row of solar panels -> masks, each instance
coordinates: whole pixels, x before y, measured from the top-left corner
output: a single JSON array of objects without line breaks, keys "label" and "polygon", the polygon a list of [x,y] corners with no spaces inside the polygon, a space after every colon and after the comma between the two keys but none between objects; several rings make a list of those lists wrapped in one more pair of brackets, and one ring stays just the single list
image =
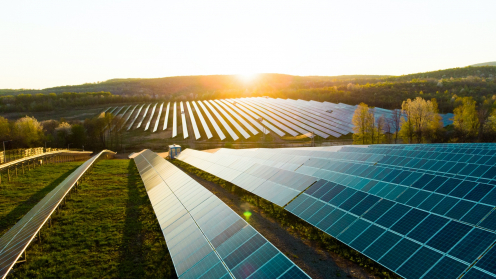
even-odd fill
[{"label": "row of solar panels", "polygon": [[218,198],[205,188],[173,165],[149,150],[145,150],[134,158],[167,244],[178,278],[309,278],[305,273]]},{"label": "row of solar panels", "polygon": [[[325,148],[220,150],[213,154],[187,149],[178,156],[180,160],[219,177],[274,203],[283,206],[290,212],[405,278],[496,278],[496,215],[496,168],[496,144],[478,144],[437,145],[388,145],[333,147]],[[431,171],[429,166],[434,162],[446,167]],[[469,167],[474,170],[461,173],[450,169],[462,170]]]},{"label": "row of solar panels", "polygon": [[97,160],[106,154],[114,154],[112,151],[104,150],[82,164],[54,189],[49,193],[38,203],[19,221],[8,231],[0,238],[0,278],[5,278],[16,262],[20,258],[27,247],[36,236],[39,231],[47,221],[48,219],[69,192],[76,184],[77,182],[92,165]]}]

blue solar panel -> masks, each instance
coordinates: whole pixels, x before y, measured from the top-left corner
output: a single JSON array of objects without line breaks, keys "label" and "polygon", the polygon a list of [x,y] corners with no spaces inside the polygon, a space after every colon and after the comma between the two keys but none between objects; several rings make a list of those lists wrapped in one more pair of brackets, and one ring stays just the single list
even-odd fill
[{"label": "blue solar panel", "polygon": [[[241,179],[247,172],[254,183],[258,179],[277,180],[280,185],[288,187],[292,184],[292,179],[281,179],[273,167],[315,178],[315,183],[310,187],[298,189],[301,193],[284,208],[290,212],[390,269],[407,278],[425,278],[429,275],[441,274],[444,269],[447,278],[455,278],[465,273],[496,240],[496,218],[495,207],[496,195],[494,175],[488,173],[496,162],[496,144],[433,144],[429,145],[375,145],[367,147],[354,146],[310,148],[232,150],[222,149],[213,154],[187,150],[180,155],[181,160],[210,172],[222,178],[231,173],[240,179],[229,180],[241,188],[249,189],[248,177]],[[275,201],[278,188],[265,183],[264,190],[254,193],[270,201]],[[240,164],[257,165],[249,171],[237,168],[235,173],[234,166]],[[474,266],[477,270],[492,276],[489,267]],[[446,267],[450,262],[454,266],[453,270],[446,271]],[[232,163],[221,164],[227,160]]]}]

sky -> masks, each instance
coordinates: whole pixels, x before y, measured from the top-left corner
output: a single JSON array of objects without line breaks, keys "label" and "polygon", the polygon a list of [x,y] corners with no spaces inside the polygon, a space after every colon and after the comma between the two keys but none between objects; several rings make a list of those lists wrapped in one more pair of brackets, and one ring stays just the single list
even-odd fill
[{"label": "sky", "polygon": [[191,75],[274,73],[297,75],[319,75],[324,76],[358,74],[399,75],[465,66],[477,63],[496,61],[496,0],[449,1],[439,0],[374,0],[318,1],[264,0],[195,1],[191,0],[167,1],[53,0],[3,1],[0,11],[0,88],[41,88],[97,82],[115,78],[149,78]]}]

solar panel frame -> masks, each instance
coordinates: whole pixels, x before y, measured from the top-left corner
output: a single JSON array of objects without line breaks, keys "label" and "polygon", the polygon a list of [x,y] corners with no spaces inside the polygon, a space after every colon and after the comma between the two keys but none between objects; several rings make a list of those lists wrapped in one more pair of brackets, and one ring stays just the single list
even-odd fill
[{"label": "solar panel frame", "polygon": [[173,123],[172,134],[172,138],[176,137],[177,135],[177,104],[178,103],[174,102],[173,107]]}]

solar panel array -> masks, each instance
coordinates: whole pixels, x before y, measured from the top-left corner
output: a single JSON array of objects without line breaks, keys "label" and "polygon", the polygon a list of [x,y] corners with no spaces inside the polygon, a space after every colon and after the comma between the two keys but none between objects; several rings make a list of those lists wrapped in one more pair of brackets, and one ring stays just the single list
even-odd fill
[{"label": "solar panel array", "polygon": [[[221,140],[226,139],[225,131],[234,142],[240,138],[248,139],[260,132],[267,134],[271,132],[281,137],[288,135],[294,137],[302,135],[310,138],[314,135],[327,139],[331,137],[338,138],[353,132],[352,118],[357,106],[324,102],[284,99],[277,99],[257,97],[255,98],[245,98],[199,101],[192,101],[192,107],[187,101],[185,108],[180,101],[181,122],[184,139],[188,138],[188,125],[190,125],[195,133],[195,140],[201,139],[200,130],[204,131],[208,139],[213,137],[210,127],[214,128],[217,137]],[[148,119],[144,131],[148,130],[152,120],[156,118],[155,127],[152,132],[156,132],[160,121],[163,122],[163,130],[167,130],[170,106],[168,102],[165,114],[165,119],[161,120],[162,106],[156,111],[157,103],[152,106],[151,115],[148,115],[151,104],[148,104],[136,128],[140,128],[144,120]],[[174,102],[172,109],[172,137],[176,137],[178,133],[177,128],[179,121],[177,115],[178,105]],[[374,107],[376,120],[382,116],[392,118],[393,111]],[[127,113],[131,106],[125,109],[122,107],[108,108],[104,111],[116,112],[123,111],[122,116]],[[444,125],[452,124],[452,114],[441,114]],[[130,131],[141,112],[142,106],[137,112],[128,128]],[[192,123],[186,123],[186,110]],[[127,117],[126,122],[134,113],[134,107]]]},{"label": "solar panel array", "polygon": [[[256,149],[236,150],[222,149],[214,154],[187,149],[180,154],[179,159],[230,182],[279,205],[283,205],[290,212],[405,278],[460,278],[496,278],[496,209],[496,144],[430,144],[426,145],[386,145],[283,149]],[[283,199],[284,189],[301,189],[294,200],[289,194]],[[267,182],[277,180],[277,185]],[[316,182],[308,187],[311,181]]]},{"label": "solar panel array", "polygon": [[134,158],[167,244],[178,278],[309,278],[305,273],[218,198],[194,180],[173,165],[149,150],[145,150]]},{"label": "solar panel array", "polygon": [[67,194],[74,186],[77,182],[93,163],[106,153],[114,153],[105,149],[82,164],[54,189],[49,193],[37,204],[19,221],[8,231],[0,238],[0,278],[5,278],[14,265],[42,227]]}]

